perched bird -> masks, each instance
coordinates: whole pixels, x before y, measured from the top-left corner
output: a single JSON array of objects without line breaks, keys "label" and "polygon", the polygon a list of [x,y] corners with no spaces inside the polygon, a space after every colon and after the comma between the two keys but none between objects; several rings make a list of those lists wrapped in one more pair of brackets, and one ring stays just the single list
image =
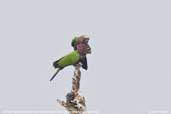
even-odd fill
[{"label": "perched bird", "polygon": [[87,66],[86,68],[87,64],[86,66],[87,63],[87,59],[85,63],[84,62],[86,57],[86,53],[87,55],[90,51],[91,52],[90,48],[86,47],[88,46],[84,44],[78,44],[76,47],[77,49],[61,58],[53,63],[54,68],[58,69],[57,70],[56,72],[50,80],[51,81],[53,80],[59,71],[68,66],[72,65],[76,65],[80,63],[83,64],[86,64],[84,65],[82,65],[83,68],[87,70]]}]

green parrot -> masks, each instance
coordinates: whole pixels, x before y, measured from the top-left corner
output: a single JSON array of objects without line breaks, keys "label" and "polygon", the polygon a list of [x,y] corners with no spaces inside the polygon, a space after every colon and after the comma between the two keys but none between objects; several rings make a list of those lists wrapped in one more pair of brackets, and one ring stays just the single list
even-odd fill
[{"label": "green parrot", "polygon": [[87,70],[88,66],[87,65],[87,59],[86,55],[91,53],[91,49],[89,45],[88,46],[88,41],[84,39],[84,41],[81,37],[81,39],[79,38],[75,38],[77,39],[73,38],[76,39],[72,41],[73,47],[74,47],[74,51],[68,54],[54,62],[53,63],[54,68],[57,69],[57,70],[50,80],[51,81],[53,80],[59,71],[68,66],[73,65],[81,64],[83,69]]},{"label": "green parrot", "polygon": [[54,74],[50,80],[51,82],[53,80],[59,71],[66,67],[70,65],[75,65],[79,63],[80,59],[80,55],[78,51],[76,51],[78,50],[74,51],[66,55],[53,63],[54,68],[57,68],[57,70],[55,74]]}]

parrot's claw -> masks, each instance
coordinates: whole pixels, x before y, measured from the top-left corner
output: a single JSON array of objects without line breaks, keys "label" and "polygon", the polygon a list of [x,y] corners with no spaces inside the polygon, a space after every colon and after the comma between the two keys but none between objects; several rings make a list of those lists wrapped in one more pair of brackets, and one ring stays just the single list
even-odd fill
[{"label": "parrot's claw", "polygon": [[79,64],[74,65],[76,66],[74,67],[79,69],[81,66],[82,65],[78,63]]}]

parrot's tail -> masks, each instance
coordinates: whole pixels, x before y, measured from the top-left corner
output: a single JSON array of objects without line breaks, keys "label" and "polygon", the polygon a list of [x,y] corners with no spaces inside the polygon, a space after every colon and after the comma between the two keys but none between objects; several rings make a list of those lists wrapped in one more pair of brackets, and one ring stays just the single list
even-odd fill
[{"label": "parrot's tail", "polygon": [[61,69],[60,68],[58,69],[57,70],[53,76],[51,77],[50,81],[52,81]]}]

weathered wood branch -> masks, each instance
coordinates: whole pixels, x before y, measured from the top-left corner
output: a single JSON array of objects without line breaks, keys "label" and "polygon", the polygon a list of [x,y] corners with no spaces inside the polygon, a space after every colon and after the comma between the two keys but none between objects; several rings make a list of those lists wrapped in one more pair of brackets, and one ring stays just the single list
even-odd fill
[{"label": "weathered wood branch", "polygon": [[70,114],[87,114],[86,110],[85,97],[80,95],[79,91],[80,87],[80,82],[81,76],[80,65],[76,65],[78,66],[75,66],[74,77],[73,75],[72,82],[72,87],[71,92],[67,93],[66,97],[66,101],[57,100],[60,105],[64,107],[65,107],[65,108],[69,113]]}]

